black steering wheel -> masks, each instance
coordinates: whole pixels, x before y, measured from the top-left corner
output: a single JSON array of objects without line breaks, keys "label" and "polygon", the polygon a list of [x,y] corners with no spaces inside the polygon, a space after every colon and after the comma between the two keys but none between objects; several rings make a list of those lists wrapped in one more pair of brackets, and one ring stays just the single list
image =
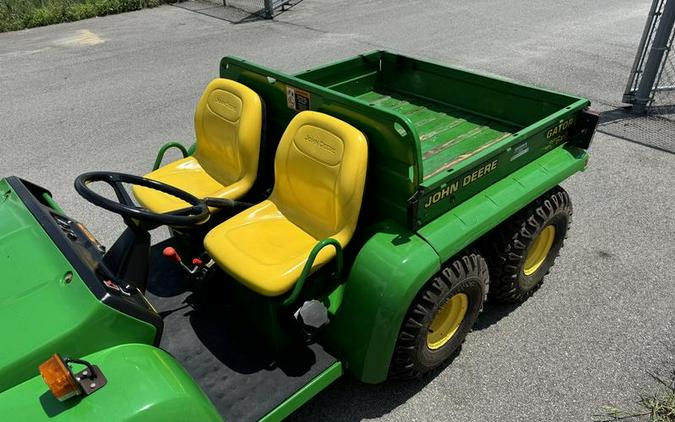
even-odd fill
[{"label": "black steering wheel", "polygon": [[[93,204],[123,216],[127,224],[131,225],[131,220],[142,221],[158,225],[181,226],[190,226],[204,221],[209,215],[209,209],[205,201],[201,200],[186,192],[161,182],[138,176],[120,173],[103,171],[83,173],[75,179],[74,186],[77,192],[84,198]],[[150,188],[175,197],[187,202],[190,206],[185,208],[162,214],[149,211],[145,208],[136,206],[124,187],[123,183]],[[88,185],[94,182],[103,182],[112,187],[119,201],[114,201],[104,197],[90,189]]]}]

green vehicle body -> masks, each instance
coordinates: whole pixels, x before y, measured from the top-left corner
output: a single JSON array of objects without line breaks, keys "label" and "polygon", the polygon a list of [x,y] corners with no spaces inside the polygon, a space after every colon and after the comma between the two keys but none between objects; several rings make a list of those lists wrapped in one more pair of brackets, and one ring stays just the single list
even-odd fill
[{"label": "green vehicle body", "polygon": [[[232,57],[222,58],[219,76],[242,82],[260,95],[266,106],[266,138],[271,143],[263,148],[258,188],[271,185],[271,165],[277,142],[290,120],[301,110],[309,109],[333,115],[357,127],[368,137],[369,149],[368,181],[356,236],[345,250],[343,270],[336,281],[318,273],[318,281],[330,287],[318,297],[327,307],[331,320],[317,340],[339,360],[267,414],[265,420],[281,420],[345,372],[368,384],[386,380],[399,329],[409,307],[421,287],[450,259],[528,204],[587,165],[589,145],[596,122],[586,111],[590,101],[385,52],[378,51],[290,76]],[[103,418],[113,409],[119,420],[220,420],[220,415],[179,363],[158,347],[157,330],[152,324],[104,304],[85,282],[63,249],[48,235],[6,179],[0,180],[0,272],[4,285],[0,306],[0,319],[5,325],[3,346],[0,350],[0,413],[26,420],[77,420]],[[105,371],[109,385],[83,399],[61,403],[51,397],[36,368],[54,352],[95,362]],[[33,187],[30,192],[53,214],[64,215],[48,192]],[[463,142],[447,142],[448,137]],[[192,151],[182,146],[184,155]]]},{"label": "green vehicle body", "polygon": [[[102,349],[125,343],[152,343],[155,336],[155,329],[150,325],[132,318],[99,302],[81,279],[78,273],[54,244],[6,181],[2,180],[0,184],[2,215],[0,222],[1,241],[2,278],[5,282],[3,297],[0,303],[0,321],[18,321],[11,328],[11,332],[0,353],[0,392],[5,390],[36,375],[36,367],[57,350],[63,350],[64,355],[83,356]],[[84,342],[73,340],[86,337],[92,340]],[[26,327],[30,327],[30,334],[26,334]],[[90,332],[97,332],[97,336],[91,336]],[[35,257],[40,257],[38,266]]]},{"label": "green vehicle body", "polygon": [[83,357],[105,368],[105,375],[109,383],[98,392],[79,402],[73,401],[60,402],[53,397],[40,376],[28,380],[2,393],[2,415],[20,416],[21,420],[34,421],[49,419],[57,421],[94,420],[112,420],[116,418],[135,421],[170,420],[220,421],[220,416],[209,400],[189,376],[172,357],[162,350],[145,344],[128,343],[100,350]]}]

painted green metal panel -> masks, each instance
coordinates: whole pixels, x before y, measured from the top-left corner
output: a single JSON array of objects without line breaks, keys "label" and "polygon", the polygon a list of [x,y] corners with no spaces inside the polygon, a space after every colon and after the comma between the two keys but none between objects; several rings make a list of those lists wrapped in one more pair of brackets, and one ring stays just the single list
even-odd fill
[{"label": "painted green metal panel", "polygon": [[[5,180],[0,180],[0,281],[3,293],[0,299],[0,319],[3,323],[3,337],[0,349],[0,392],[5,390],[35,375],[38,365],[57,351],[71,357],[79,357],[113,345],[130,342],[151,343],[155,335],[155,327],[121,313],[99,302],[89,290],[74,269],[37,222]],[[66,274],[72,274],[72,281],[66,282]]]},{"label": "painted green metal panel", "polygon": [[585,150],[564,145],[533,161],[474,196],[424,227],[415,234],[392,222],[384,226],[363,245],[347,278],[342,304],[327,330],[325,340],[342,359],[346,369],[364,382],[377,383],[385,380],[398,333],[405,314],[413,299],[421,287],[440,267],[440,263],[449,259],[537,197],[576,172],[584,169],[588,159]]},{"label": "painted green metal panel", "polygon": [[30,421],[112,421],[222,421],[221,417],[208,399],[185,371],[172,357],[162,350],[150,346],[138,344],[125,344],[96,352],[83,357],[89,362],[98,366],[107,379],[107,385],[87,397],[75,398],[60,402],[54,398],[35,368],[30,379],[0,394],[0,414],[13,420]]},{"label": "painted green metal panel", "polygon": [[484,75],[479,73],[429,61],[424,61],[387,52],[382,52],[381,75],[379,87],[407,96],[411,96],[442,104],[449,105],[473,114],[480,115],[514,126],[526,127],[574,103],[582,98],[527,85],[492,75]]},{"label": "painted green metal panel", "polygon": [[418,230],[418,234],[429,242],[438,253],[442,261],[445,261],[545,192],[577,172],[585,169],[589,156],[583,149],[564,145],[558,147],[479,193],[467,201]]},{"label": "painted green metal panel", "polygon": [[420,288],[440,267],[438,256],[428,243],[402,226],[390,221],[381,226],[377,231],[361,248],[347,278],[342,303],[333,320],[327,327],[323,339],[331,351],[343,361],[345,368],[363,382],[376,383],[383,381],[386,377],[392,350],[402,320],[412,299]]},{"label": "painted green metal panel", "polygon": [[409,118],[419,134],[422,156],[423,176],[425,180],[430,178],[442,171],[448,171],[442,167],[448,163],[474,151],[483,146],[504,139],[518,130],[518,127],[506,125],[497,121],[467,113],[451,107],[435,105],[423,100],[413,100],[404,96],[374,91],[368,91],[356,97],[372,105],[376,105],[383,108],[400,113]]},{"label": "painted green metal panel", "polygon": [[379,62],[382,52],[380,51],[372,51],[372,52],[361,54],[355,57],[349,58],[317,67],[301,72],[295,74],[296,77],[311,83],[322,86],[334,86],[343,85],[348,82],[357,79],[362,75],[376,72],[378,68],[373,65]]},{"label": "painted green metal panel", "polygon": [[[459,204],[535,159],[542,156],[562,144],[571,140],[571,129],[579,112],[589,104],[587,100],[579,100],[578,102],[555,113],[543,120],[520,130],[497,144],[485,148],[480,154],[476,154],[464,159],[461,166],[451,167],[444,172],[428,179],[420,187],[419,193],[412,205],[415,227],[421,227],[449,211]],[[561,132],[553,132],[552,128],[562,125],[566,128]]]},{"label": "painted green metal panel", "polygon": [[329,367],[322,373],[299,390],[277,407],[271,412],[261,419],[261,422],[274,422],[283,420],[305,403],[340,377],[343,372],[341,363],[337,362]]},{"label": "painted green metal panel", "polygon": [[[297,74],[300,78],[353,97],[370,105],[372,109],[385,110],[409,120],[416,133],[414,140],[420,148],[420,160],[415,163],[423,177],[414,188],[416,192],[409,202],[408,221],[394,220],[414,230],[423,226],[501,178],[564,142],[572,141],[577,115],[590,104],[588,100],[447,66],[381,51]],[[568,122],[563,132],[549,138],[550,130],[563,122]],[[486,166],[496,160],[491,170],[483,175]],[[477,181],[470,176],[480,173]]]}]

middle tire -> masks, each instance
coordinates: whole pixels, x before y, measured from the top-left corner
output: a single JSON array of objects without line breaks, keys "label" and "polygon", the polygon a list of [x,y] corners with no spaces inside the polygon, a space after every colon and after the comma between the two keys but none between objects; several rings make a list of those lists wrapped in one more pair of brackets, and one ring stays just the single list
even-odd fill
[{"label": "middle tire", "polygon": [[483,257],[475,251],[464,251],[443,265],[442,269],[429,281],[422,288],[411,305],[401,327],[395,348],[390,369],[390,377],[402,379],[414,378],[426,373],[439,366],[458,350],[475,322],[487,295],[489,280],[487,265]]}]

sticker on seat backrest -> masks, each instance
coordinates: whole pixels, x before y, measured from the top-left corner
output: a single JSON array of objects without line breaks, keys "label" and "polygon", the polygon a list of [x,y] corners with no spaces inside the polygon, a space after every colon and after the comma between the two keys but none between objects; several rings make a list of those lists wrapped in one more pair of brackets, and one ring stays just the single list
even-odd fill
[{"label": "sticker on seat backrest", "polygon": [[288,107],[294,110],[299,111],[304,111],[310,109],[310,94],[307,92],[287,85],[286,91],[287,99],[287,103]]}]

